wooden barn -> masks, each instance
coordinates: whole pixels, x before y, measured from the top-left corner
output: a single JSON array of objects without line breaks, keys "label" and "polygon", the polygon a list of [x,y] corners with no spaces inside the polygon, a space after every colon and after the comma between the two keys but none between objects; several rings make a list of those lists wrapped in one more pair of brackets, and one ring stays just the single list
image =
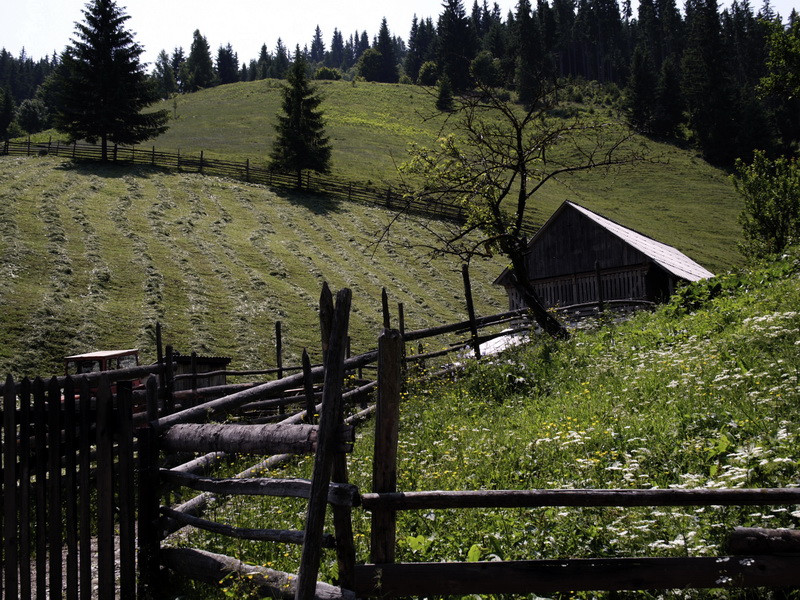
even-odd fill
[{"label": "wooden barn", "polygon": [[[606,306],[633,306],[664,301],[673,294],[679,282],[689,282],[711,277],[714,275],[676,249],[623,226],[572,202],[565,201],[531,239],[528,245],[527,264],[529,277],[539,297],[547,308],[554,308],[570,311],[579,316]],[[525,305],[511,283],[509,272],[507,268],[493,283],[505,286],[511,310]]]}]

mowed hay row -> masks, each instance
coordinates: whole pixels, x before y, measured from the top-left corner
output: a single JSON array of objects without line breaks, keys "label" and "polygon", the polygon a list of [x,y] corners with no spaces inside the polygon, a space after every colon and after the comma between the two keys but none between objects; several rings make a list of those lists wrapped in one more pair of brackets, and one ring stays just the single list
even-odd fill
[{"label": "mowed hay row", "polygon": [[[0,295],[0,368],[16,375],[59,373],[64,354],[100,349],[139,347],[144,361],[155,360],[155,321],[163,323],[165,341],[180,351],[232,356],[236,369],[275,365],[275,322],[282,321],[285,361],[296,361],[306,346],[314,359],[319,357],[317,302],[323,280],[335,290],[345,286],[353,288],[354,302],[351,330],[354,352],[373,348],[382,325],[380,292],[386,286],[396,326],[398,301],[404,304],[408,328],[418,328],[466,318],[460,263],[448,258],[431,261],[426,251],[411,245],[434,243],[434,238],[421,224],[401,218],[393,227],[387,241],[378,242],[393,215],[387,210],[295,192],[282,192],[211,177],[109,165],[74,165],[55,158],[0,159],[0,180],[7,194],[0,215],[3,285]],[[479,315],[497,312],[506,306],[502,291],[490,284],[504,265],[500,260],[472,264],[473,291]]]}]

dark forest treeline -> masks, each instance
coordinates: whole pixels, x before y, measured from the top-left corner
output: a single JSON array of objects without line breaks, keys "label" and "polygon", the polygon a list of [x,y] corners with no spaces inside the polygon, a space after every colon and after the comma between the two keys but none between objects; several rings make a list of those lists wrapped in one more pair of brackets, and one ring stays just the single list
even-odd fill
[{"label": "dark forest treeline", "polygon": [[[643,133],[665,137],[690,138],[711,162],[730,166],[736,158],[749,159],[756,148],[775,154],[789,152],[800,138],[800,105],[798,99],[760,93],[759,82],[768,75],[769,38],[787,27],[768,2],[756,11],[747,0],[736,0],[722,11],[715,0],[688,0],[680,9],[674,0],[641,0],[635,15],[628,0],[522,0],[504,16],[498,5],[476,0],[468,12],[461,0],[446,0],[437,19],[414,17],[406,40],[392,34],[384,18],[376,36],[370,38],[366,31],[346,35],[336,28],[328,44],[317,26],[309,43],[301,51],[309,65],[309,74],[319,79],[360,78],[372,81],[441,85],[444,80],[455,94],[469,89],[477,76],[485,83],[515,91],[523,103],[543,80],[564,77],[595,81],[627,90],[620,107],[625,109],[633,126]],[[201,32],[195,30],[189,52],[180,47],[159,54],[151,74],[164,97],[233,82],[285,77],[293,54],[279,38],[271,51],[265,42],[257,57],[242,62],[229,43],[213,53]],[[16,59],[4,50],[0,54],[0,90],[6,89],[16,104],[37,94],[46,107],[46,86],[40,86],[55,65],[57,57],[36,62],[23,55]],[[798,19],[794,10],[787,20],[790,31]]]}]

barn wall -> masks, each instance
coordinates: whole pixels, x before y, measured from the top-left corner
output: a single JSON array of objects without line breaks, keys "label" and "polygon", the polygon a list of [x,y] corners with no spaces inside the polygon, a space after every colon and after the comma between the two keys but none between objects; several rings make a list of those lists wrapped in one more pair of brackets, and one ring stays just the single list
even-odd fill
[{"label": "barn wall", "polygon": [[565,207],[547,227],[539,232],[527,258],[530,279],[541,279],[594,271],[596,260],[602,270],[640,264],[650,261],[644,254],[626,244],[586,217],[575,210]]}]

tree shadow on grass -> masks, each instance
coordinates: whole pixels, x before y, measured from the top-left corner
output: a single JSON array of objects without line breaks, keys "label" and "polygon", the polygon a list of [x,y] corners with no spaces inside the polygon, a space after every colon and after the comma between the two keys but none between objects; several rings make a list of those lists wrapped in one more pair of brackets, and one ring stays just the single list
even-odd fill
[{"label": "tree shadow on grass", "polygon": [[271,187],[270,189],[279,197],[295,205],[304,207],[314,214],[319,215],[335,214],[342,212],[341,201],[323,193],[304,189],[287,189]]},{"label": "tree shadow on grass", "polygon": [[142,178],[148,178],[157,175],[163,175],[173,173],[173,171],[167,168],[142,164],[135,164],[120,162],[103,162],[87,160],[68,160],[56,168],[66,171],[74,172],[83,175],[92,175],[103,178],[114,179],[126,176],[132,176]]}]

